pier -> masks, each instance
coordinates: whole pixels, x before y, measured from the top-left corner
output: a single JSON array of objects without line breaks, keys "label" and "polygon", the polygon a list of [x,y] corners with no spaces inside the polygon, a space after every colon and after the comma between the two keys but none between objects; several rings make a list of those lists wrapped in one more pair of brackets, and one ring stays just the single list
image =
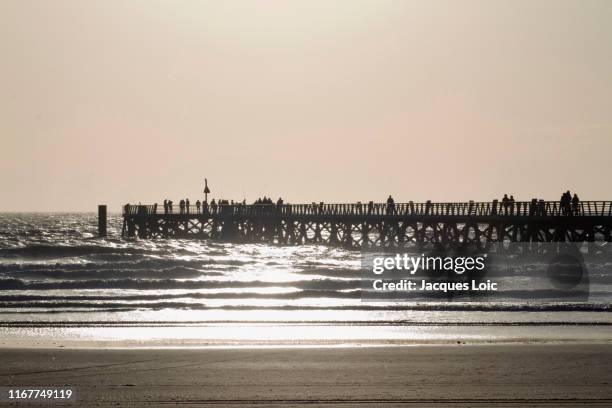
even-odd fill
[{"label": "pier", "polygon": [[128,238],[187,238],[287,245],[312,244],[339,246],[356,249],[368,247],[399,247],[412,243],[463,243],[480,245],[497,242],[612,242],[612,201],[582,201],[576,207],[566,208],[557,201],[536,200],[506,204],[495,200],[491,202],[413,202],[392,204],[376,203],[326,204],[322,203],[302,204],[260,204],[246,205],[242,204],[191,206],[185,207],[156,205],[126,205],[123,209],[122,236]]}]

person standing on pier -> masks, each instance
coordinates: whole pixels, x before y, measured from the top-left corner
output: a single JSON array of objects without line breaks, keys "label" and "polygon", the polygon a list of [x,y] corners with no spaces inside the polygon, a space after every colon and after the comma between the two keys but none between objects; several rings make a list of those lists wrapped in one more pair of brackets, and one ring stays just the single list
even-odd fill
[{"label": "person standing on pier", "polygon": [[579,204],[580,202],[579,198],[576,193],[573,196],[572,201],[571,199],[572,213],[575,215],[579,215]]},{"label": "person standing on pier", "polygon": [[181,199],[179,203],[180,211],[180,212],[182,215],[185,211],[185,200],[183,199]]},{"label": "person standing on pier", "polygon": [[571,194],[569,190],[562,194],[560,201],[560,206],[563,214],[566,215],[570,215],[571,211],[572,196],[571,195]]},{"label": "person standing on pier", "polygon": [[508,211],[509,199],[507,194],[504,194],[504,195],[501,201],[502,202],[502,206],[504,210],[504,214],[507,215],[508,215]]},{"label": "person standing on pier", "polygon": [[213,198],[210,204],[210,205],[212,212],[212,213],[216,213],[217,205],[217,204],[214,198]]},{"label": "person standing on pier", "polygon": [[387,213],[388,215],[395,214],[395,204],[394,200],[390,194],[387,200]]},{"label": "person standing on pier", "polygon": [[185,204],[186,212],[188,215],[190,211],[190,202],[188,198],[185,200]]},{"label": "person standing on pier", "polygon": [[514,214],[514,210],[515,200],[513,196],[514,195],[510,195],[510,198],[508,200],[508,205],[510,209],[510,214],[512,215]]},{"label": "person standing on pier", "polygon": [[198,215],[200,212],[201,204],[199,200],[197,200],[196,203],[196,208]]}]

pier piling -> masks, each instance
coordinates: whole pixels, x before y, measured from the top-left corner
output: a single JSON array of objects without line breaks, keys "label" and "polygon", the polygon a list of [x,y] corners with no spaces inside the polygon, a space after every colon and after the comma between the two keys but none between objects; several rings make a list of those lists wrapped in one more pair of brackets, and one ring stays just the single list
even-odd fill
[{"label": "pier piling", "polygon": [[98,205],[98,233],[99,237],[106,237],[107,235],[107,206],[105,205]]}]

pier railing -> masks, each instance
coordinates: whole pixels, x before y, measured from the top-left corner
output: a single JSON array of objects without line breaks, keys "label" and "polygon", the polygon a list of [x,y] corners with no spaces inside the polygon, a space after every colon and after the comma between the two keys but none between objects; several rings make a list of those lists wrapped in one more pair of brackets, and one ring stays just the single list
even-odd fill
[{"label": "pier railing", "polygon": [[583,201],[575,205],[564,206],[558,201],[549,201],[537,200],[506,203],[495,200],[491,202],[415,202],[388,204],[384,203],[322,203],[300,204],[211,204],[182,206],[178,205],[166,206],[162,204],[142,205],[124,205],[123,210],[123,215],[162,215],[166,214],[201,215],[335,215],[341,216],[356,215],[449,216],[517,216],[521,217],[534,216],[612,216],[612,201]]}]

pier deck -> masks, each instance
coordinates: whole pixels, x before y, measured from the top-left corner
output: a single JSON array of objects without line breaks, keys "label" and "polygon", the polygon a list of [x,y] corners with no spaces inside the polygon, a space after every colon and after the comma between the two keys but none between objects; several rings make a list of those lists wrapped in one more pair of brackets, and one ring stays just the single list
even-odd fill
[{"label": "pier deck", "polygon": [[270,205],[261,204],[247,205],[240,204],[179,207],[165,207],[161,205],[126,205],[123,210],[123,236],[143,238],[183,238],[216,239],[234,242],[260,242],[291,245],[304,244],[319,244],[343,246],[348,248],[404,246],[408,243],[434,243],[457,242],[484,244],[488,242],[577,242],[612,241],[612,201],[584,201],[571,208],[563,208],[558,201],[534,201],[504,204],[495,200],[491,202],[413,203],[382,204],[378,203],[329,204],[322,203]]}]

